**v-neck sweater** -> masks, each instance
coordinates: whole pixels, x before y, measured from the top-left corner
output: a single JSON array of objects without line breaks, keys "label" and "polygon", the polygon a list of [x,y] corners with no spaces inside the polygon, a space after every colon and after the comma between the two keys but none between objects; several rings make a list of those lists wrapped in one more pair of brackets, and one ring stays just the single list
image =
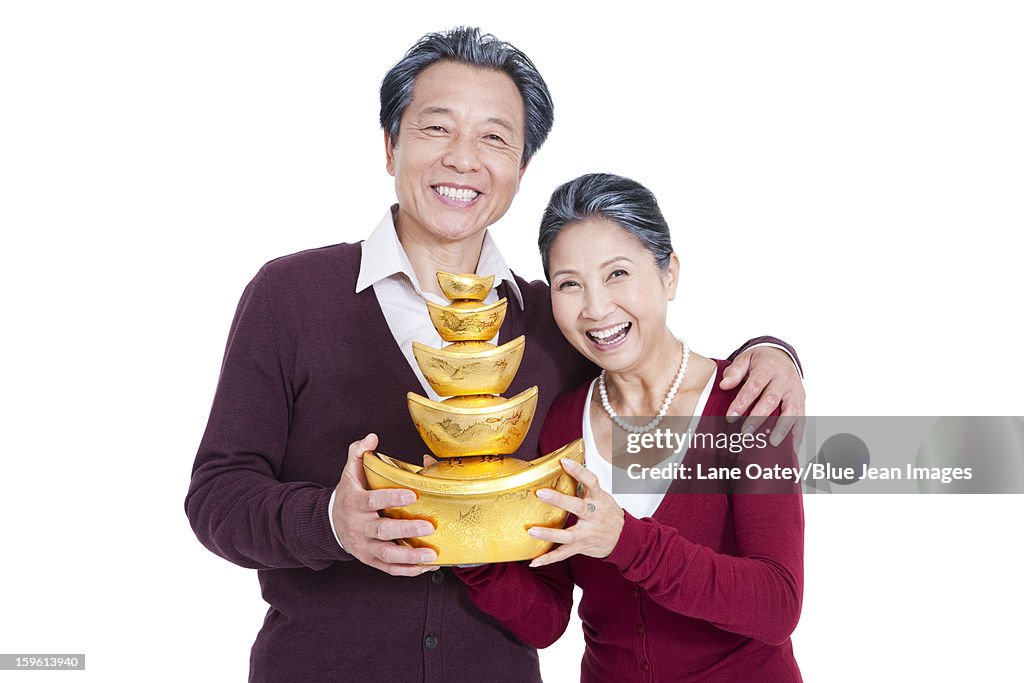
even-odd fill
[{"label": "v-neck sweater", "polygon": [[[521,562],[457,570],[474,602],[525,641],[542,648],[559,638],[569,621],[574,583],[584,590],[579,609],[586,645],[580,676],[585,683],[615,681],[762,681],[770,683],[802,681],[789,639],[801,612],[803,581],[803,511],[798,485],[783,487],[792,493],[683,493],[687,486],[677,479],[651,518],[638,519],[626,512],[620,538],[610,555],[602,560],[580,555],[534,571]],[[547,416],[539,444],[547,451],[580,437],[589,382],[560,397]],[[729,362],[718,360],[718,372],[697,431],[714,432],[738,390],[724,391],[717,387]],[[767,467],[795,465],[791,434],[777,447],[756,451],[757,461]],[[691,448],[683,462],[733,461],[736,456]]]},{"label": "v-neck sweater", "polygon": [[[265,265],[245,289],[232,324],[211,415],[196,458],[185,510],[198,537],[210,550],[241,566],[256,568],[269,612],[252,648],[250,681],[359,681],[540,680],[536,649],[509,635],[494,619],[478,611],[448,568],[415,577],[394,577],[355,560],[340,548],[330,528],[328,503],[346,462],[348,445],[372,431],[380,436],[379,452],[419,465],[427,451],[408,414],[406,391],[420,391],[418,380],[394,340],[371,287],[355,294],[361,245],[342,244],[283,257]],[[527,336],[522,366],[506,395],[514,395],[536,384],[539,388],[537,416],[543,416],[561,391],[593,373],[592,367],[567,344],[552,319],[547,285],[518,279],[525,306],[509,305],[497,342]],[[517,454],[529,460],[537,456],[541,418],[537,418]]]}]

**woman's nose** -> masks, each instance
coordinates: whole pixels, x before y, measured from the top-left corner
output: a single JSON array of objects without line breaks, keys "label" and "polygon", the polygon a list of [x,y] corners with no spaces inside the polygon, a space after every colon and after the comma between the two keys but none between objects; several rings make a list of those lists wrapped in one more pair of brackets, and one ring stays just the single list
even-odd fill
[{"label": "woman's nose", "polygon": [[587,287],[584,293],[584,304],[581,312],[584,318],[596,321],[600,321],[613,311],[614,304],[605,287]]}]

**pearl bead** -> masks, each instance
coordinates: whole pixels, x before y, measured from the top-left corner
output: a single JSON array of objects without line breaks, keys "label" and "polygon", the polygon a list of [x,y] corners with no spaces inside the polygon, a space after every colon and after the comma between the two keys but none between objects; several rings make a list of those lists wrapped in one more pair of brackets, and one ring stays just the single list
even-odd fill
[{"label": "pearl bead", "polygon": [[689,358],[689,347],[685,340],[680,340],[683,347],[682,360],[673,382],[662,404],[657,416],[645,425],[641,426],[632,424],[619,417],[610,404],[607,393],[604,370],[600,373],[598,386],[603,408],[615,424],[625,431],[632,433],[646,433],[658,425],[667,412],[685,375]]}]

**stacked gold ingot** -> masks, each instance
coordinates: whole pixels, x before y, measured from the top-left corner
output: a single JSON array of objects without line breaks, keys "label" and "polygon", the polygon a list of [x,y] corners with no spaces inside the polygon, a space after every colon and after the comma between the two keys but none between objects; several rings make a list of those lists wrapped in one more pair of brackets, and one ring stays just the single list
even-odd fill
[{"label": "stacked gold ingot", "polygon": [[438,461],[425,468],[370,451],[364,455],[364,469],[371,489],[406,487],[418,493],[414,504],[384,510],[386,516],[398,519],[425,519],[435,524],[434,535],[403,540],[408,545],[435,549],[439,565],[492,563],[531,559],[548,551],[552,544],[533,538],[526,533],[531,526],[563,527],[567,513],[536,498],[536,490],[547,487],[574,496],[578,483],[561,469],[561,457],[583,462],[582,439],[531,462],[505,456],[515,453],[529,430],[536,409],[538,393],[536,385],[508,400],[500,396],[511,384],[522,360],[526,338],[522,336],[499,346],[489,343],[497,334],[505,316],[507,300],[484,304],[495,278],[439,272],[438,281],[450,304],[443,306],[428,302],[429,314],[442,339],[450,344],[440,350],[413,342],[414,357],[431,387],[446,399],[439,403],[410,392],[407,400],[417,430]]}]

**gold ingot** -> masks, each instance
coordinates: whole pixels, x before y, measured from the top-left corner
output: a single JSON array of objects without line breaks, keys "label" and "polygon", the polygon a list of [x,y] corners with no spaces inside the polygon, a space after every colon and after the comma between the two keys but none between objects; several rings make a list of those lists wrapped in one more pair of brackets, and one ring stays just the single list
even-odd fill
[{"label": "gold ingot", "polygon": [[413,353],[417,363],[431,387],[441,396],[459,396],[471,394],[500,394],[507,390],[519,368],[525,348],[525,337],[521,336],[498,347],[487,342],[458,342],[440,349],[433,348],[417,342],[412,343]]},{"label": "gold ingot", "polygon": [[443,340],[447,342],[468,341],[488,341],[496,336],[504,319],[507,307],[507,299],[503,298],[492,304],[481,304],[475,301],[457,302],[447,305],[440,305],[427,300],[427,307],[431,321]]},{"label": "gold ingot", "polygon": [[459,457],[478,455],[504,455],[514,453],[519,447],[531,425],[537,405],[538,388],[534,386],[508,400],[495,397],[500,401],[468,407],[435,402],[411,392],[407,394],[409,411],[417,431],[430,450],[438,457]]},{"label": "gold ingot", "polygon": [[483,301],[492,289],[495,277],[492,275],[483,277],[475,275],[459,274],[454,274],[438,270],[436,277],[444,296],[450,300],[464,300]]},{"label": "gold ingot", "polygon": [[432,564],[445,565],[508,562],[532,559],[550,550],[552,543],[533,538],[526,531],[533,526],[563,528],[568,512],[537,499],[536,491],[541,488],[550,488],[570,496],[576,495],[577,482],[562,469],[560,459],[569,458],[582,464],[584,450],[581,438],[554,452],[530,462],[499,456],[444,460],[425,469],[372,452],[364,453],[364,467],[370,488],[409,488],[418,494],[417,500],[408,506],[384,509],[385,516],[396,519],[417,519],[430,521],[436,528],[432,535],[402,540],[405,545],[436,550],[438,559]]}]

